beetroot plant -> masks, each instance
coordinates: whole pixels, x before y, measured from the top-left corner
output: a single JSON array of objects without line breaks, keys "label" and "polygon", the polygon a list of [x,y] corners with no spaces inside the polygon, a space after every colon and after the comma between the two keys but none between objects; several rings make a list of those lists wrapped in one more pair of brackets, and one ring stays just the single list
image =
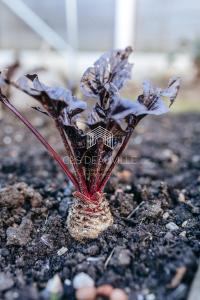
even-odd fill
[{"label": "beetroot plant", "polygon": [[[176,97],[179,89],[179,78],[171,78],[166,89],[155,88],[148,80],[143,83],[143,91],[136,101],[120,98],[119,92],[131,75],[132,65],[127,61],[133,50],[128,46],[125,50],[115,50],[105,54],[96,61],[93,66],[88,68],[82,76],[80,87],[84,97],[82,101],[76,98],[70,90],[59,87],[48,87],[41,82],[36,74],[29,74],[22,77],[16,82],[11,81],[5,74],[1,74],[0,81],[0,86],[6,84],[11,85],[31,96],[39,102],[40,106],[34,108],[52,118],[65,147],[66,154],[71,162],[71,167],[67,164],[63,160],[31,123],[18,111],[4,94],[0,91],[0,101],[18,117],[31,131],[58,163],[74,186],[75,190],[73,194],[74,200],[68,215],[67,223],[70,234],[77,240],[81,240],[85,238],[95,238],[114,222],[104,192],[104,188],[112,172],[129,141],[137,124],[147,115],[159,115],[165,113],[169,110],[161,98],[168,97],[171,106]],[[86,103],[91,101],[95,102],[91,109]]]}]

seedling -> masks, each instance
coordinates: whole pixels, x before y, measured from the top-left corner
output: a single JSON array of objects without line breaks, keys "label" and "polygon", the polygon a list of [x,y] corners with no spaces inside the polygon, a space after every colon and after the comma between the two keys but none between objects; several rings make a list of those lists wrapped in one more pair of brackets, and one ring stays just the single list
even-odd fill
[{"label": "seedling", "polygon": [[[177,95],[179,88],[179,78],[171,78],[166,89],[155,88],[148,80],[143,83],[143,93],[134,101],[120,98],[119,92],[131,76],[132,65],[127,61],[132,51],[130,46],[124,50],[115,50],[105,54],[96,61],[93,66],[87,69],[82,78],[80,87],[84,96],[84,100],[77,99],[70,90],[59,87],[48,87],[41,82],[36,74],[29,74],[21,78],[16,82],[10,81],[5,75],[1,75],[0,84],[6,84],[14,86],[37,100],[42,107],[35,107],[35,109],[47,115],[54,120],[55,125],[62,139],[66,152],[72,163],[73,171],[69,167],[44,138],[14,106],[1,91],[0,96],[0,101],[9,109],[29,128],[50,154],[58,163],[74,186],[76,191],[73,193],[74,201],[68,215],[67,223],[70,234],[77,240],[81,240],[85,238],[95,238],[114,222],[104,192],[104,188],[119,158],[125,149],[138,123],[147,115],[160,115],[166,113],[169,109],[163,102],[162,97],[167,97],[172,105]],[[89,100],[95,102],[91,110],[86,106]],[[85,120],[84,126],[79,124]]]}]

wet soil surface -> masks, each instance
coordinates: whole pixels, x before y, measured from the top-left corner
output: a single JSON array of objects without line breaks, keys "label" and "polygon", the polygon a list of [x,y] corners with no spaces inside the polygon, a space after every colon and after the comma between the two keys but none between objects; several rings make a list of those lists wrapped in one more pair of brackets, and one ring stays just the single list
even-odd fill
[{"label": "wet soil surface", "polygon": [[[0,120],[0,269],[0,299],[12,299],[29,300],[49,298],[46,292],[47,282],[57,273],[61,279],[63,286],[62,299],[75,300],[74,291],[70,282],[77,273],[85,272],[94,279],[96,287],[106,282],[127,292],[130,300],[176,300],[186,299],[198,265],[200,232],[199,224],[200,198],[200,116],[196,114],[172,115],[155,119],[151,118],[144,120],[138,128],[124,156],[122,163],[115,171],[106,188],[107,195],[115,221],[113,226],[98,239],[84,243],[77,242],[70,237],[66,225],[66,219],[71,201],[72,188],[59,168],[33,136],[15,119],[6,114],[4,120]],[[33,121],[44,135],[48,136],[51,143],[61,150],[56,133],[50,134],[49,125],[36,117]]]}]

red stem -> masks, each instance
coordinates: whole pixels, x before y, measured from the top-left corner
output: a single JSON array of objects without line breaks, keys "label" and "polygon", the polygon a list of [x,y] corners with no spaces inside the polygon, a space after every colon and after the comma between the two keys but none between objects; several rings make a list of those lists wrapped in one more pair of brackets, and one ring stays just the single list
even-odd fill
[{"label": "red stem", "polygon": [[91,181],[91,186],[90,190],[92,194],[96,192],[98,187],[98,183],[100,175],[101,161],[101,156],[103,148],[104,145],[102,140],[98,141],[97,142],[97,153],[96,164],[95,166],[93,175]]},{"label": "red stem", "polygon": [[[60,134],[64,144],[66,150],[68,155],[71,160],[75,171],[77,176],[78,176],[78,180],[79,190],[80,190],[87,195],[88,195],[88,191],[84,176],[83,171],[77,164],[76,159],[74,156],[74,154],[71,149],[66,138],[62,128],[60,126],[59,122],[55,121],[57,122],[55,122]],[[7,79],[8,80],[6,80],[8,84],[13,85],[13,86],[21,91],[25,92],[28,95],[34,98],[34,96],[30,95],[27,91],[20,88],[19,85],[14,82]]]},{"label": "red stem", "polygon": [[61,136],[63,142],[68,155],[72,163],[76,174],[78,178],[79,185],[81,192],[85,194],[85,195],[89,195],[87,187],[84,176],[82,168],[81,168],[78,166],[76,158],[72,149],[71,148],[65,135],[65,133],[63,129],[60,125],[59,121],[56,121],[56,125],[58,129]]},{"label": "red stem", "polygon": [[3,102],[2,103],[14,113],[31,131],[44,146],[52,157],[56,160],[65,173],[77,189],[80,191],[79,185],[75,177],[74,176],[65,164],[61,158],[58,154],[48,143],[44,138],[32,125],[11,103],[6,99],[1,101]]},{"label": "red stem", "polygon": [[128,133],[119,149],[114,159],[102,180],[97,191],[101,193],[103,190],[106,184],[110,177],[113,170],[117,163],[119,157],[122,153],[126,147],[131,136],[133,131],[133,128],[130,128]]}]

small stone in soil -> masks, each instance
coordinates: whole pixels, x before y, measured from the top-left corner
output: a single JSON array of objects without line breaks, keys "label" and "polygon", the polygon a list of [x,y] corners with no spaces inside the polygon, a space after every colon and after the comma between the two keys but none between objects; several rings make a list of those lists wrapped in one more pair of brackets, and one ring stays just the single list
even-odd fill
[{"label": "small stone in soil", "polygon": [[187,220],[183,222],[181,226],[183,227],[187,227],[188,220]]},{"label": "small stone in soil", "polygon": [[129,250],[127,249],[123,249],[119,254],[118,260],[120,265],[123,266],[128,266],[130,264],[131,260],[131,254]]},{"label": "small stone in soil", "polygon": [[110,296],[113,291],[113,287],[111,285],[107,284],[100,286],[97,288],[97,295],[98,295],[106,297],[110,297]]},{"label": "small stone in soil", "polygon": [[57,252],[58,256],[60,256],[66,253],[68,250],[66,247],[64,247],[60,248]]},{"label": "small stone in soil", "polygon": [[41,236],[41,240],[43,243],[44,244],[50,248],[53,248],[53,242],[51,236],[48,234],[44,234]]},{"label": "small stone in soil", "polygon": [[85,252],[85,254],[87,254],[93,256],[97,255],[99,252],[100,251],[98,246],[97,245],[93,245],[89,247],[88,247]]},{"label": "small stone in soil", "polygon": [[178,230],[179,228],[174,222],[170,222],[166,224],[166,228],[172,231]]},{"label": "small stone in soil", "polygon": [[182,231],[179,235],[179,236],[186,237],[186,233],[188,233],[186,231]]},{"label": "small stone in soil", "polygon": [[130,183],[132,179],[133,175],[131,171],[127,170],[123,170],[123,171],[117,173],[117,176],[121,182],[128,183]]},{"label": "small stone in soil", "polygon": [[6,273],[8,274],[2,272],[1,274],[0,272],[0,292],[6,291],[7,290],[11,288],[14,284],[14,282],[12,278],[10,273]]},{"label": "small stone in soil", "polygon": [[[52,295],[59,297],[61,297],[63,293],[63,286],[60,278],[58,274],[57,274],[47,282],[47,286],[46,286],[45,290],[42,291],[42,293],[44,297],[48,297]],[[56,297],[55,299],[57,299]]]},{"label": "small stone in soil", "polygon": [[171,232],[167,232],[165,236],[164,237],[165,240],[171,240],[175,237],[174,236]]},{"label": "small stone in soil", "polygon": [[165,220],[169,217],[169,212],[165,212],[162,217],[163,217],[164,221]]},{"label": "small stone in soil", "polygon": [[155,300],[156,299],[155,295],[151,293],[151,294],[146,295],[146,300]]},{"label": "small stone in soil", "polygon": [[96,288],[94,287],[83,287],[85,288],[81,288],[76,291],[76,296],[77,300],[95,300],[96,296]]},{"label": "small stone in soil", "polygon": [[186,201],[184,193],[180,192],[178,196],[178,201],[183,203],[187,202]]},{"label": "small stone in soil", "polygon": [[26,218],[23,218],[21,223],[19,226],[15,227],[9,227],[6,232],[7,236],[7,245],[17,245],[22,246],[27,244],[29,240],[33,225],[31,220]]},{"label": "small stone in soil", "polygon": [[59,212],[62,217],[65,217],[67,213],[69,206],[70,202],[70,198],[68,197],[64,197],[66,198],[63,198],[59,204]]},{"label": "small stone in soil", "polygon": [[73,282],[73,286],[75,289],[79,289],[87,287],[94,287],[94,280],[87,274],[83,272],[82,272],[78,274],[74,277]]},{"label": "small stone in soil", "polygon": [[66,286],[70,286],[72,283],[70,279],[65,279],[64,283]]},{"label": "small stone in soil", "polygon": [[128,300],[128,296],[127,295],[123,290],[119,289],[114,289],[110,296],[110,300]]}]

